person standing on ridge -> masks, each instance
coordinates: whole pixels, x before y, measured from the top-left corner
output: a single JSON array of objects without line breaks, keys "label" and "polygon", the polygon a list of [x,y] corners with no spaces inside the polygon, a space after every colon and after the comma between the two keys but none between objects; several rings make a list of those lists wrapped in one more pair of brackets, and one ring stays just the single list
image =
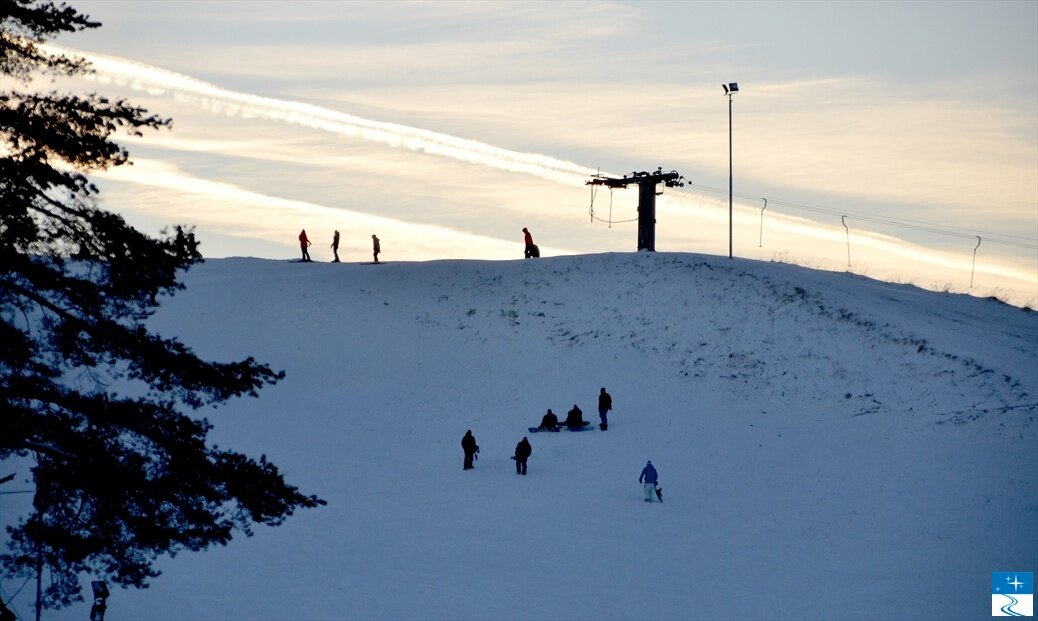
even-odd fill
[{"label": "person standing on ridge", "polygon": [[340,234],[338,230],[334,230],[333,240],[331,246],[333,253],[334,257],[333,262],[340,262],[340,260],[337,252],[339,245],[340,238]]},{"label": "person standing on ridge", "polygon": [[380,241],[378,237],[374,234],[372,235],[373,245],[373,263],[379,263],[378,255],[380,254]]},{"label": "person standing on ridge", "polygon": [[525,249],[524,252],[524,258],[539,257],[539,248],[534,243],[531,234],[525,226],[522,230],[524,234]]},{"label": "person standing on ridge", "polygon": [[303,229],[300,234],[298,238],[300,243],[302,254],[302,262],[310,262],[311,260],[308,252],[308,248],[311,244],[307,237],[305,229]]},{"label": "person standing on ridge", "polygon": [[467,430],[461,441],[461,445],[464,452],[464,461],[463,470],[473,469],[473,461],[475,457],[479,452],[479,448],[473,435],[472,434],[471,430]]},{"label": "person standing on ridge", "polygon": [[598,408],[601,422],[600,425],[600,429],[604,432],[608,427],[607,414],[612,408],[612,401],[611,396],[607,393],[605,388],[602,386],[599,397]]},{"label": "person standing on ridge", "polygon": [[639,478],[639,483],[643,483],[645,497],[644,502],[654,502],[655,490],[658,478],[658,474],[651,461],[648,461],[646,465],[643,469]]},{"label": "person standing on ridge", "polygon": [[532,447],[525,436],[516,446],[514,458],[516,462],[516,468],[517,474],[523,475],[527,475],[527,460],[532,453]]}]

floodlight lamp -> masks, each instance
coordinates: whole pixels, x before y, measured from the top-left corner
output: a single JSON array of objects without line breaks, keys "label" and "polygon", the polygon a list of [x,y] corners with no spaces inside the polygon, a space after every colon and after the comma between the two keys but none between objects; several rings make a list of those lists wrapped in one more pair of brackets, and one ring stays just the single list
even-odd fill
[{"label": "floodlight lamp", "polygon": [[729,89],[727,85],[723,84],[722,83],[722,87],[724,90],[726,95],[729,94]]},{"label": "floodlight lamp", "polygon": [[738,92],[739,90],[738,84],[735,82],[733,82],[728,84],[728,89],[732,92]]}]

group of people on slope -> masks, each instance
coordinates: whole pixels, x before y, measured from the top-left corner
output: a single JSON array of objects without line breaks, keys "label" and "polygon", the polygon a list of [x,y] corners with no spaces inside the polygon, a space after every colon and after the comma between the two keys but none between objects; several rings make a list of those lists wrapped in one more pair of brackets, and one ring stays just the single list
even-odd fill
[{"label": "group of people on slope", "polygon": [[[658,473],[650,460],[642,470],[638,482],[644,485],[645,502],[662,501],[662,494],[658,484]],[[464,454],[463,470],[474,469],[474,462],[478,459],[479,447],[471,430],[466,430],[461,442]],[[515,462],[517,475],[527,475],[527,463],[533,451],[530,442],[526,436],[516,446],[512,458]],[[603,386],[599,395],[599,413],[601,421],[600,428],[604,431],[608,426],[607,414],[612,408],[612,398]],[[579,429],[586,424],[582,419],[582,413],[576,403],[564,423],[567,427]],[[557,416],[549,409],[542,420],[540,428],[553,430],[559,425]]]},{"label": "group of people on slope", "polygon": [[[474,461],[478,459],[479,447],[471,431],[468,429],[462,439],[461,444],[464,454],[464,459],[463,470],[473,469],[474,465]],[[516,446],[514,454],[512,458],[516,463],[516,473],[522,475],[526,475],[527,471],[527,460],[532,454],[532,447],[527,438],[528,437],[524,437]]]},{"label": "group of people on slope", "polygon": [[[599,428],[603,431],[608,430],[608,413],[612,408],[612,398],[603,386],[600,391],[598,402],[598,408],[600,419]],[[569,429],[579,429],[590,423],[583,420],[582,412],[576,403],[573,407],[568,413],[565,421],[561,424]],[[557,415],[549,408],[544,416],[538,428],[546,430],[555,430],[560,424]]]},{"label": "group of people on slope", "polygon": [[[307,249],[312,245],[308,237],[304,228],[298,236],[301,249],[303,262],[311,262],[312,260]],[[338,251],[340,239],[340,234],[338,230],[335,230],[333,236],[331,247],[334,257],[332,261],[334,263],[340,262]],[[378,257],[380,253],[380,239],[374,234],[372,234],[373,252],[373,263],[379,263]]]},{"label": "group of people on slope", "polygon": [[[658,474],[650,459],[642,470],[639,477],[639,483],[643,485],[645,497],[645,502],[662,502],[662,491],[658,484]],[[474,461],[478,459],[479,447],[471,430],[467,430],[461,441],[464,454],[463,470],[474,469]],[[512,458],[515,462],[516,474],[525,476],[527,472],[527,462],[532,453],[532,446],[525,435],[516,447]]]}]

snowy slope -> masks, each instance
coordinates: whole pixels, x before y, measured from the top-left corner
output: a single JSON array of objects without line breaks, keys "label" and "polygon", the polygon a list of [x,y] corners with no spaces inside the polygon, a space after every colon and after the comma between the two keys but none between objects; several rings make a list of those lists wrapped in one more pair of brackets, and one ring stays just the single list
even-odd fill
[{"label": "snowy slope", "polygon": [[[204,357],[224,360],[250,355],[288,373],[282,383],[211,413],[215,443],[272,459],[292,482],[330,503],[226,547],[161,561],[164,573],[149,590],[113,592],[107,619],[977,619],[989,617],[988,582],[992,571],[1035,571],[1038,542],[1038,315],[996,302],[785,265],[684,254],[595,254],[505,262],[445,261],[364,266],[235,259],[211,260],[186,274],[187,290],[164,302],[152,325],[164,335],[177,335]],[[609,432],[534,434],[528,477],[518,477],[508,456],[549,406],[561,416],[576,402],[595,423],[597,391],[604,385],[615,399]],[[659,468],[666,504],[643,504],[638,475],[647,458]],[[471,428],[482,449],[474,471],[461,471],[460,437]],[[85,618],[88,605],[46,615],[56,619]],[[32,613],[23,594],[18,612]]]}]

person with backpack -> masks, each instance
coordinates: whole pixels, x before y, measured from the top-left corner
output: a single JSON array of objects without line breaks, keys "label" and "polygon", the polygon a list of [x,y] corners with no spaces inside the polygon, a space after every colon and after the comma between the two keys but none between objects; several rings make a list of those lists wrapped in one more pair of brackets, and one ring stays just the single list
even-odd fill
[{"label": "person with backpack", "polygon": [[374,234],[372,235],[373,245],[373,263],[379,263],[378,255],[380,254],[380,241],[378,237]]},{"label": "person with backpack", "polygon": [[471,430],[467,430],[461,441],[461,445],[464,452],[464,463],[463,468],[464,470],[473,469],[473,462],[477,457],[479,451],[479,447],[476,442]]},{"label": "person with backpack", "polygon": [[516,462],[516,468],[517,474],[523,475],[527,475],[527,460],[532,453],[532,447],[525,436],[517,445],[515,451],[514,459]]},{"label": "person with backpack", "polygon": [[656,495],[656,486],[658,479],[658,474],[650,459],[643,469],[639,478],[639,483],[643,484],[645,497],[644,502],[655,502],[654,498]]},{"label": "person with backpack", "polygon": [[612,401],[611,396],[607,393],[605,388],[602,386],[600,393],[598,407],[600,418],[600,429],[604,432],[608,427],[607,414],[612,408]]}]

